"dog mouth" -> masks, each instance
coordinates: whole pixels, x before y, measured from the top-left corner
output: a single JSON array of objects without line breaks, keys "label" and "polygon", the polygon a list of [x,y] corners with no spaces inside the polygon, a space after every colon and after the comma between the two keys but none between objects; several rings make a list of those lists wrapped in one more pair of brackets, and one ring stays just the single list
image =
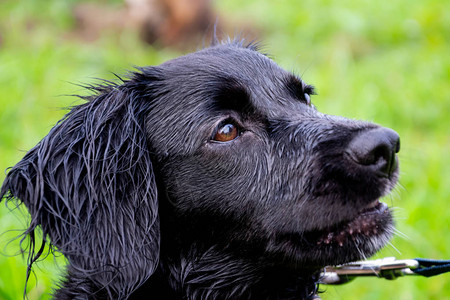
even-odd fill
[{"label": "dog mouth", "polygon": [[324,259],[323,261],[332,261],[337,263],[341,263],[343,259],[337,254],[340,253],[344,255],[346,261],[350,256],[355,260],[360,258],[361,255],[371,255],[380,249],[387,241],[392,233],[392,216],[387,204],[382,202],[378,199],[371,202],[357,212],[353,218],[340,221],[324,228],[296,233],[283,234],[278,236],[278,241],[279,245],[289,245],[303,254],[308,253],[312,255],[310,260],[314,262],[314,257],[320,257]]},{"label": "dog mouth", "polygon": [[309,237],[314,237],[312,242],[307,236],[307,240],[314,243],[318,246],[335,245],[342,247],[349,241],[355,241],[360,237],[370,238],[381,234],[385,231],[386,223],[386,218],[390,219],[390,212],[386,203],[381,202],[377,199],[359,211],[356,217],[350,220],[343,221],[323,230],[308,233]]}]

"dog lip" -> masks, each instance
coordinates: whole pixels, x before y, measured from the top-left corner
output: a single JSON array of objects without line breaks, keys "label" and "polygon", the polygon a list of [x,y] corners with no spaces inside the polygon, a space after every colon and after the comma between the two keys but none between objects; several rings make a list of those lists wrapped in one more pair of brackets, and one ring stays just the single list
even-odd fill
[{"label": "dog lip", "polygon": [[336,227],[324,230],[316,242],[318,246],[332,244],[337,244],[342,247],[348,239],[355,239],[357,235],[364,235],[367,237],[379,234],[382,226],[379,222],[379,217],[389,212],[387,204],[376,199],[360,210],[356,217],[350,220],[344,221],[336,225]]}]

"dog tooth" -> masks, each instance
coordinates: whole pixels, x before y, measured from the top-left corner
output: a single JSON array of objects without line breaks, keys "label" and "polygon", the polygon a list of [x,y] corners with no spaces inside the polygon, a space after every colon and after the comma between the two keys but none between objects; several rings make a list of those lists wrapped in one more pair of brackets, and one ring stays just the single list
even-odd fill
[{"label": "dog tooth", "polygon": [[379,201],[378,198],[377,200],[373,201],[363,208],[362,211],[374,208],[378,205]]}]

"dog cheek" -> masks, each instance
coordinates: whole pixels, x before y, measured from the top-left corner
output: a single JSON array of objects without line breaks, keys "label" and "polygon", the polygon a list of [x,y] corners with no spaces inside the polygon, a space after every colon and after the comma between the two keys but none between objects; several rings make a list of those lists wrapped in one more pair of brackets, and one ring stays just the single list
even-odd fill
[{"label": "dog cheek", "polygon": [[209,211],[215,214],[234,214],[239,215],[242,210],[246,207],[251,206],[251,202],[247,196],[247,191],[254,189],[254,183],[261,174],[255,166],[259,165],[256,158],[231,152],[219,156],[209,153],[200,153],[189,158],[177,159],[173,160],[162,168],[166,184],[166,188],[171,202],[175,204],[176,208],[179,212],[196,210],[197,211]]},{"label": "dog cheek", "polygon": [[[271,167],[264,170],[268,173],[263,176],[266,188],[259,191],[261,196],[259,200],[262,203],[258,207],[257,217],[263,229],[270,235],[276,232],[301,232],[307,229],[316,218],[308,208],[313,205],[307,201],[309,196],[304,187],[305,183],[304,176],[308,171],[310,163],[301,154],[301,152],[296,152],[294,156],[290,156],[282,157],[278,156],[278,150],[266,160],[271,161]],[[254,185],[261,184],[259,182]]]}]

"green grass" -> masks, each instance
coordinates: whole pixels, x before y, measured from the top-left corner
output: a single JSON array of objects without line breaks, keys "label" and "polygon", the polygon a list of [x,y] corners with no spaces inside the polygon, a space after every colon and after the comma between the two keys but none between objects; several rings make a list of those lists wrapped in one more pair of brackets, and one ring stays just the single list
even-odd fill
[{"label": "green grass", "polygon": [[[450,211],[447,207],[450,195],[450,4],[438,0],[424,1],[398,0],[385,2],[348,0],[342,1],[317,0],[251,1],[229,0],[215,3],[223,19],[235,26],[236,32],[250,24],[256,28],[265,50],[282,66],[302,76],[306,81],[315,85],[320,94],[312,99],[322,112],[373,121],[395,129],[401,136],[402,148],[400,153],[401,175],[399,187],[384,200],[396,208],[397,227],[407,238],[398,236],[376,257],[395,256],[399,258],[425,257],[439,259],[450,259],[450,234],[449,229]],[[3,0],[0,7],[0,170],[13,165],[41,139],[64,113],[63,107],[76,103],[76,98],[63,95],[84,93],[81,89],[71,83],[94,83],[96,78],[114,79],[113,73],[123,74],[135,65],[154,65],[181,54],[174,50],[153,48],[140,42],[136,33],[127,31],[120,34],[106,33],[98,41],[88,44],[70,34],[75,24],[70,14],[74,1],[23,1]],[[341,287],[322,286],[326,291],[322,299],[450,299],[450,275],[442,275],[434,278],[407,277],[391,281],[372,278],[358,279]],[[19,299],[23,293],[26,265],[18,249],[18,241],[9,242],[17,234],[16,230],[26,227],[24,213],[11,213],[2,205],[0,209],[0,247],[0,260],[0,300]],[[50,256],[36,267],[37,282],[33,275],[28,285],[29,299],[47,299],[52,285],[64,268],[63,258],[58,257],[59,267]],[[1,172],[0,182],[5,178]]]}]

